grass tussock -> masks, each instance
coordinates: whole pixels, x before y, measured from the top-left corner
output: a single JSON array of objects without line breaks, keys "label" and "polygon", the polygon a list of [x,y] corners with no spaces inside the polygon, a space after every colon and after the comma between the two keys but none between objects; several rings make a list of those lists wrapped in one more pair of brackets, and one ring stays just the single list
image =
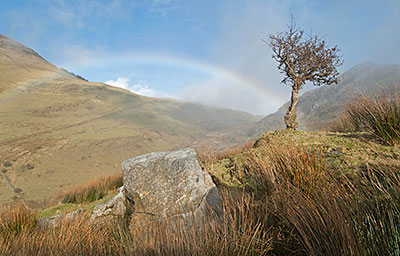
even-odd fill
[{"label": "grass tussock", "polygon": [[78,188],[73,189],[64,193],[60,197],[62,203],[75,203],[92,202],[98,200],[102,198],[106,195],[108,191],[119,188],[123,185],[122,180],[122,174],[116,174],[112,175],[106,176],[95,180],[90,181],[82,186]]},{"label": "grass tussock", "polygon": [[269,226],[274,232],[273,247],[276,253],[286,255],[293,253],[303,255],[396,255],[400,253],[399,246],[400,232],[400,171],[397,167],[399,163],[392,165],[384,161],[379,163],[367,164],[364,171],[348,177],[341,173],[334,172],[328,169],[318,150],[312,150],[288,144],[284,146],[271,143],[268,148],[262,148],[249,153],[250,165],[244,166],[249,174],[249,182],[255,194],[264,196],[270,214],[269,221]]},{"label": "grass tussock", "polygon": [[11,208],[11,207],[1,213],[0,214],[0,236],[7,240],[7,239],[11,239],[20,235],[27,232],[29,233],[35,226],[37,221],[34,214],[33,214],[26,208],[22,205],[18,205]]},{"label": "grass tussock", "polygon": [[315,190],[325,186],[323,177],[326,171],[324,167],[325,163],[318,150],[314,150],[310,151],[302,147],[297,147],[291,144],[283,150],[279,144],[270,143],[266,149],[262,147],[256,151],[251,151],[247,154],[248,164],[244,167],[246,175],[250,180],[250,185],[255,191],[259,191],[266,196],[283,186],[293,186],[298,188],[307,195],[311,193]]},{"label": "grass tussock", "polygon": [[336,129],[344,131],[366,131],[371,132],[387,144],[392,145],[400,142],[400,91],[398,87],[396,90],[393,90],[388,93],[384,90],[371,97],[364,95],[360,95],[355,98],[352,103],[347,105],[345,113],[340,119]]}]

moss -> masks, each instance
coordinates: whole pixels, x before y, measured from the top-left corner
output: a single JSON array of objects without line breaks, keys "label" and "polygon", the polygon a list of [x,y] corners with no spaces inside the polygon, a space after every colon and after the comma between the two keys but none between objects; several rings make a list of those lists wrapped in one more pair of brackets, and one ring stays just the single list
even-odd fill
[{"label": "moss", "polygon": [[53,216],[59,213],[69,212],[73,211],[76,205],[74,204],[61,204],[59,205],[51,206],[51,207],[40,210],[36,214],[38,218],[45,218]]}]

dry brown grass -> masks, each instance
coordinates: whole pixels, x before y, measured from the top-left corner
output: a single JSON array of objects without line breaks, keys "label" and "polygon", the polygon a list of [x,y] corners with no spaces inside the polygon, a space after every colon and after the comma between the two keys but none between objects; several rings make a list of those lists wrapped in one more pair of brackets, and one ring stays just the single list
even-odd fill
[{"label": "dry brown grass", "polygon": [[185,224],[175,220],[164,220],[143,225],[137,225],[129,230],[120,219],[100,226],[87,221],[87,217],[80,218],[68,223],[64,223],[56,228],[42,229],[36,225],[36,220],[30,212],[21,208],[3,214],[1,220],[0,252],[7,255],[202,255],[398,255],[400,251],[400,171],[397,167],[399,163],[393,164],[396,160],[386,161],[382,155],[381,162],[367,163],[361,173],[354,173],[351,177],[339,172],[329,170],[319,149],[306,148],[289,143],[284,144],[271,142],[243,152],[248,160],[243,167],[247,179],[246,190],[237,194],[227,192],[223,194],[224,213],[222,217],[212,216],[200,222],[187,218]]},{"label": "dry brown grass", "polygon": [[285,186],[293,186],[301,189],[303,193],[308,194],[312,193],[316,189],[327,186],[324,176],[326,173],[324,160],[322,159],[320,151],[317,149],[311,151],[293,144],[289,144],[284,146],[271,141],[267,147],[259,147],[257,150],[249,151],[246,156],[249,161],[249,165],[245,166],[246,174],[250,179],[252,185],[256,191],[269,192],[271,193],[280,187]]},{"label": "dry brown grass", "polygon": [[383,90],[371,97],[363,94],[355,97],[352,103],[347,104],[346,111],[339,119],[334,128],[335,130],[344,131],[366,131],[370,132],[379,138],[384,142],[390,145],[400,142],[400,86],[388,92],[382,89]]},{"label": "dry brown grass", "polygon": [[400,161],[392,165],[393,159],[372,164],[367,164],[364,172],[347,177],[342,173],[333,172],[326,168],[325,162],[318,150],[311,150],[290,144],[284,146],[270,143],[268,147],[249,152],[250,165],[245,167],[248,173],[250,185],[258,197],[264,198],[270,212],[270,219],[269,226],[275,233],[273,243],[274,253],[287,255],[291,253],[309,255],[397,255],[400,251],[399,247],[400,235],[400,171],[397,167]]},{"label": "dry brown grass", "polygon": [[59,196],[59,198],[63,198],[61,200],[62,203],[73,203],[92,202],[98,200],[102,198],[106,195],[109,190],[116,189],[123,185],[122,180],[122,173],[102,177],[101,178],[92,180],[82,186],[68,191]]},{"label": "dry brown grass", "polygon": [[[225,201],[225,213],[222,218],[212,217],[200,222],[189,219],[184,222],[176,222],[172,225],[169,220],[151,223],[147,226],[139,225],[129,229],[119,220],[111,221],[101,225],[89,222],[87,217],[78,218],[68,222],[64,222],[57,227],[44,229],[36,225],[31,225],[16,232],[8,232],[7,236],[0,236],[0,252],[4,255],[266,255],[271,249],[271,240],[261,218],[267,213],[260,214],[255,208],[253,199],[247,195],[237,200]],[[19,218],[18,224],[24,227],[26,223],[37,223],[27,221],[32,215],[29,211],[23,210],[23,218]],[[1,226],[5,220],[2,219]]]}]

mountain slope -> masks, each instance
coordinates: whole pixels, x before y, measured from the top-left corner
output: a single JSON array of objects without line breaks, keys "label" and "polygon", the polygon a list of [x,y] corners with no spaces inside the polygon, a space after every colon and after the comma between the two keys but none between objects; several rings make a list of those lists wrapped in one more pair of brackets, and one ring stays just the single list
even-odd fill
[{"label": "mountain slope", "polygon": [[[305,92],[299,99],[297,110],[299,124],[299,128],[305,130],[315,130],[328,128],[329,124],[337,118],[344,110],[347,103],[356,95],[362,93],[370,94],[382,88],[388,89],[400,85],[400,65],[381,66],[370,63],[363,63],[356,66],[344,73],[341,77],[341,82],[335,85],[326,86],[322,86],[310,91]],[[256,137],[268,130],[280,129],[285,127],[283,117],[288,107],[289,103],[288,101],[276,112],[260,120],[253,128],[247,132],[253,136]]]},{"label": "mountain slope", "polygon": [[22,84],[27,81],[41,77],[45,77],[58,70],[57,68],[39,56],[36,52],[13,40],[0,34],[0,94],[5,91]]},{"label": "mountain slope", "polygon": [[[150,98],[138,95],[122,89],[99,83],[87,82],[59,69],[46,61],[32,50],[6,37],[0,36],[0,83],[1,87],[0,98],[0,169],[13,186],[19,191],[18,195],[33,203],[47,199],[64,190],[81,184],[92,178],[111,173],[119,172],[121,160],[141,154],[153,151],[169,150],[174,148],[192,145],[208,134],[216,131],[221,132],[259,120],[259,118],[248,113],[190,103],[183,103],[171,100]],[[10,202],[17,195],[7,187],[4,176],[0,182],[0,203]]]}]

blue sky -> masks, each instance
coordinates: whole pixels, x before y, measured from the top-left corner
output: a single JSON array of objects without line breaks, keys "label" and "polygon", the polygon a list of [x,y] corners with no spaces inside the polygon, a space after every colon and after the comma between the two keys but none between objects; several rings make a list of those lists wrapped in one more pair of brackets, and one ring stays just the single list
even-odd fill
[{"label": "blue sky", "polygon": [[[32,48],[55,65],[65,68],[92,81],[104,82],[150,96],[175,98],[180,100],[201,102],[260,114],[272,113],[290,97],[290,87],[279,84],[281,77],[271,56],[270,48],[260,40],[265,36],[283,30],[291,14],[302,29],[321,35],[332,45],[337,44],[342,51],[345,64],[340,68],[342,72],[361,62],[369,61],[381,64],[398,64],[400,59],[400,35],[399,31],[400,17],[400,1],[396,0],[253,0],[213,0],[87,0],[0,0],[0,33],[10,37]],[[304,91],[309,90],[312,86],[305,86]]]}]

